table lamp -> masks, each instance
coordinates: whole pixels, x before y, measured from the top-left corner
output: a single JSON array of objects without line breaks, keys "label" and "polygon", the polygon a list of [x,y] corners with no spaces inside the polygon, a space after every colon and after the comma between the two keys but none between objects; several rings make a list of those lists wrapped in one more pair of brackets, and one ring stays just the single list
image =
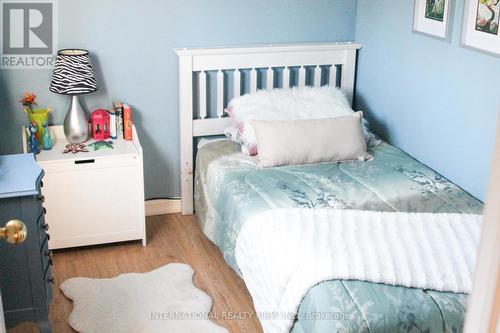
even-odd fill
[{"label": "table lamp", "polygon": [[83,143],[89,138],[89,131],[88,118],[86,113],[79,102],[78,95],[90,93],[96,91],[98,87],[88,51],[81,49],[63,49],[58,51],[53,71],[52,79],[50,85],[50,91],[57,94],[71,95],[71,102],[64,120],[64,133],[67,139],[71,143]]}]

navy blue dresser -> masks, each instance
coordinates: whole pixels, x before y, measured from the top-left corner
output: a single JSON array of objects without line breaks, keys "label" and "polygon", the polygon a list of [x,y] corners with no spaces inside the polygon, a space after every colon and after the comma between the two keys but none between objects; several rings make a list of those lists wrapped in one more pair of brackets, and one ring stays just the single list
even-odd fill
[{"label": "navy blue dresser", "polygon": [[0,228],[12,220],[20,220],[25,224],[27,233],[24,242],[17,244],[11,244],[4,239],[0,239],[0,289],[2,297],[5,320],[7,328],[13,327],[25,321],[32,321],[36,323],[42,333],[51,332],[50,323],[48,319],[49,304],[52,297],[52,289],[53,277],[51,271],[51,253],[48,248],[48,227],[44,220],[45,208],[43,207],[42,182],[43,172],[36,163],[32,154],[21,154],[0,156]]}]

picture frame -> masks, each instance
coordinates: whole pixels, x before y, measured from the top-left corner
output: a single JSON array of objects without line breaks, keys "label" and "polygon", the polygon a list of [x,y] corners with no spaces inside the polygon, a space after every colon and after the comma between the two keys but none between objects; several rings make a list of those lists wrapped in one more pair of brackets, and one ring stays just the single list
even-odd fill
[{"label": "picture frame", "polygon": [[413,31],[443,40],[449,40],[449,36],[450,14],[453,0],[415,0],[414,11]]},{"label": "picture frame", "polygon": [[500,23],[500,0],[465,0],[464,17],[462,32],[462,45],[468,48],[482,51],[493,55],[500,56],[500,31],[499,27]]}]

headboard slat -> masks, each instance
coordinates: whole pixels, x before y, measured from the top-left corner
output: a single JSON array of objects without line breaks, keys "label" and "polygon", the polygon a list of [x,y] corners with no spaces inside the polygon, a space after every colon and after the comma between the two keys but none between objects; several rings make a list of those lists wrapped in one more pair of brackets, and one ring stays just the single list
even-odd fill
[{"label": "headboard slat", "polygon": [[252,93],[257,91],[257,84],[258,84],[257,80],[257,76],[258,74],[256,69],[254,68],[253,67],[250,73],[250,92]]},{"label": "headboard slat", "polygon": [[217,73],[217,117],[221,118],[223,116],[224,108],[224,74],[220,69]]},{"label": "headboard slat", "polygon": [[[193,137],[220,135],[231,122],[223,113],[226,101],[232,96],[226,90],[225,77],[227,73],[228,81],[233,80],[232,97],[239,96],[242,91],[256,92],[259,85],[259,73],[266,73],[265,89],[272,90],[275,85],[275,77],[281,78],[283,89],[296,85],[303,86],[311,84],[317,87],[321,86],[323,71],[327,71],[329,85],[338,86],[344,90],[351,103],[354,91],[356,52],[362,45],[348,42],[349,43],[319,43],[260,45],[225,48],[187,48],[174,50],[179,58],[179,99],[181,179],[181,209],[183,214],[193,214],[193,162],[194,156]],[[216,71],[216,118],[211,118],[207,111],[209,104],[211,90],[207,88],[207,76],[210,71]],[[246,87],[246,74],[249,70],[250,87]],[[198,78],[197,93],[193,83],[193,77]],[[198,98],[198,110],[194,108],[196,98]],[[307,78],[308,72],[313,74],[312,80]],[[200,118],[196,119],[197,110]],[[336,78],[340,75],[340,83]]]},{"label": "headboard slat", "polygon": [[234,75],[233,77],[234,83],[233,96],[237,97],[240,96],[241,92],[241,73],[239,69],[235,69]]},{"label": "headboard slat", "polygon": [[290,84],[290,71],[289,67],[285,67],[284,71],[283,72],[283,85],[282,83],[283,88],[289,88]]},{"label": "headboard slat", "polygon": [[201,119],[205,119],[207,115],[207,97],[206,90],[207,86],[206,81],[206,73],[205,71],[201,71],[199,77],[199,106],[200,110],[199,114]]},{"label": "headboard slat", "polygon": [[269,91],[273,90],[274,86],[274,71],[272,67],[268,67],[267,71],[266,72],[266,89]]},{"label": "headboard slat", "polygon": [[320,66],[316,66],[314,70],[314,86],[316,87],[320,87],[321,85],[321,77],[322,71]]},{"label": "headboard slat", "polygon": [[299,82],[298,86],[301,87],[305,87],[306,85],[306,71],[305,67],[301,66],[299,70],[299,77],[298,82]]},{"label": "headboard slat", "polygon": [[329,79],[329,85],[335,87],[336,87],[337,79],[337,68],[335,65],[331,65],[333,66],[330,66]]}]

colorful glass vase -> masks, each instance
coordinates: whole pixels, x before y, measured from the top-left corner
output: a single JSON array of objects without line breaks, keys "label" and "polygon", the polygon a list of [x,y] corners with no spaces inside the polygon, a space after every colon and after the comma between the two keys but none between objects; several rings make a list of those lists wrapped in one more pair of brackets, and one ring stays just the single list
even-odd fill
[{"label": "colorful glass vase", "polygon": [[29,148],[31,153],[35,154],[36,155],[40,153],[40,147],[35,135],[37,131],[37,123],[35,122],[31,122],[28,128],[30,133],[28,143]]},{"label": "colorful glass vase", "polygon": [[53,145],[53,143],[47,121],[44,121],[42,124],[43,130],[41,139],[42,147],[44,150],[48,150],[52,149]]},{"label": "colorful glass vase", "polygon": [[42,127],[43,122],[48,121],[48,114],[49,110],[47,109],[35,109],[28,113],[28,115],[29,121],[32,122],[36,123],[37,127],[37,131],[36,131],[35,135],[39,143],[42,143],[41,139],[42,137],[43,129],[43,125]]}]

